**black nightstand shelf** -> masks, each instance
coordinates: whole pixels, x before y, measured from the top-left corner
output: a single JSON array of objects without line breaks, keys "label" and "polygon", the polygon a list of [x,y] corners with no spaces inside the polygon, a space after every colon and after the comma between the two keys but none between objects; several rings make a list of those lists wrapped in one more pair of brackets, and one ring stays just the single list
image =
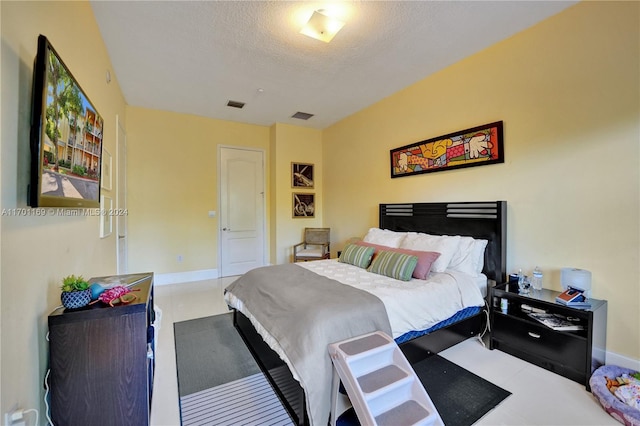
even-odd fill
[{"label": "black nightstand shelf", "polygon": [[[536,291],[532,290],[529,294],[519,294],[517,284],[504,283],[491,288],[490,298],[491,304],[491,330],[490,349],[498,349],[582,384],[589,390],[588,380],[594,370],[605,363],[606,345],[607,300],[590,299],[591,307],[583,309],[564,306],[554,301],[559,292],[546,289]],[[544,311],[548,313],[561,315],[582,326],[583,330],[561,331],[553,330],[529,316],[531,309]],[[507,305],[506,312],[501,307],[501,302],[505,298]]]}]

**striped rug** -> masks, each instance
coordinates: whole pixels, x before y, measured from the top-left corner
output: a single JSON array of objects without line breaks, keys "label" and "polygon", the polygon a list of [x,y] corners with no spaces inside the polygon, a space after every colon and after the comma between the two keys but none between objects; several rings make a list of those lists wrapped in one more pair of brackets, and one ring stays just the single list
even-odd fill
[{"label": "striped rug", "polygon": [[250,425],[256,425],[289,426],[293,424],[285,409],[262,373],[258,373],[253,375],[185,396],[180,398],[182,421],[182,426],[211,425],[221,426]]}]

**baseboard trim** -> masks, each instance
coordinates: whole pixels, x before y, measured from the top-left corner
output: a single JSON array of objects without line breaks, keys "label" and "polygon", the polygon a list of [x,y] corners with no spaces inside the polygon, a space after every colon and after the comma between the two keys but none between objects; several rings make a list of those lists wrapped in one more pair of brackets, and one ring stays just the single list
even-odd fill
[{"label": "baseboard trim", "polygon": [[606,359],[606,365],[616,365],[621,367],[630,369],[636,371],[640,371],[640,360],[638,360],[621,355],[608,351],[607,350]]},{"label": "baseboard trim", "polygon": [[218,269],[208,269],[206,270],[188,271],[182,272],[158,274],[154,274],[154,285],[156,286],[174,284],[212,279],[216,279],[219,278]]}]

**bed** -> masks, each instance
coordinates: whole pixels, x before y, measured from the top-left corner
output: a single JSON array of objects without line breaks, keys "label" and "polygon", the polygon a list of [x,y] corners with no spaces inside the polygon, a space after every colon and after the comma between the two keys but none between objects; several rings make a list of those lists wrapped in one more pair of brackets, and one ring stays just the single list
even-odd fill
[{"label": "bed", "polygon": [[[346,335],[330,333],[352,333],[353,336],[377,329],[392,334],[410,363],[414,363],[482,332],[486,323],[484,299],[475,297],[469,305],[463,305],[428,327],[405,331],[395,329],[398,323],[397,316],[384,298],[374,292],[352,289],[340,276],[347,274],[363,275],[369,272],[355,270],[345,273],[336,260],[322,260],[303,265],[293,264],[262,268],[244,275],[226,289],[225,298],[234,312],[234,325],[296,424],[326,424],[325,411],[328,398],[326,386],[317,387],[315,382],[329,380],[326,365],[331,367],[326,348],[327,344],[341,339]],[[422,203],[384,204],[379,205],[379,229],[399,234],[461,236],[486,241],[482,262],[481,285],[475,290],[485,296],[487,286],[506,280],[506,201],[486,202]],[[288,317],[288,308],[308,298],[310,305],[304,308],[304,319],[293,321]],[[447,269],[441,273],[430,273],[429,279],[458,282],[465,278]],[[303,297],[305,291],[314,291],[313,296]],[[300,354],[299,348],[309,349],[308,353]],[[266,316],[257,310],[268,311]]]}]

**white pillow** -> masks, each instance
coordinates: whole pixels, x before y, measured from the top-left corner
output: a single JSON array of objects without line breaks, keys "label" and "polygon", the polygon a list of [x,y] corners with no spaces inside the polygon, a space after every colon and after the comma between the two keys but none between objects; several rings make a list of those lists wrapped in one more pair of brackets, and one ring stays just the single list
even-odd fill
[{"label": "white pillow", "polygon": [[406,233],[402,232],[397,232],[388,230],[384,230],[377,228],[370,228],[366,235],[364,236],[363,241],[374,244],[382,245],[388,247],[399,248],[402,241],[405,237]]},{"label": "white pillow", "polygon": [[447,269],[450,262],[458,249],[460,242],[460,236],[439,236],[426,234],[422,233],[408,232],[400,246],[401,248],[422,251],[431,251],[440,253],[440,255],[432,265],[431,272],[443,272]]},{"label": "white pillow", "polygon": [[464,236],[460,238],[460,243],[457,251],[452,258],[448,268],[469,274],[469,275],[476,276],[481,273],[484,265],[484,251],[488,242],[488,240],[476,239]]}]

